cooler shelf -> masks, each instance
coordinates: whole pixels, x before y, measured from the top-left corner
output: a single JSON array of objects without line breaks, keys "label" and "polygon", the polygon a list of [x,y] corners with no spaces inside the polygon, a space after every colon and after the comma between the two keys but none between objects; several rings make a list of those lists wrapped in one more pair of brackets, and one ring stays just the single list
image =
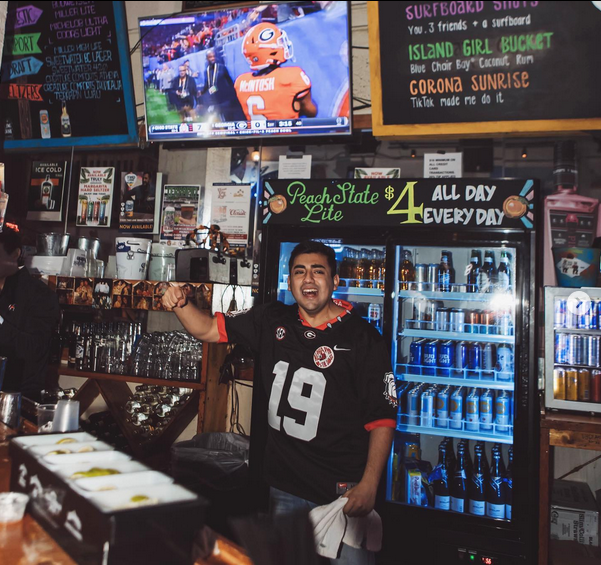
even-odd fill
[{"label": "cooler shelf", "polygon": [[[493,301],[493,298],[496,301],[499,294],[495,293],[478,293],[456,292],[422,291],[423,290],[400,290],[398,293],[398,299],[416,298],[420,298],[440,300],[447,300],[488,303]],[[503,296],[507,296],[511,300],[513,300],[513,292],[509,293],[503,293]]]},{"label": "cooler shelf", "polygon": [[471,342],[488,343],[499,343],[514,344],[515,340],[515,336],[496,335],[475,333],[459,332],[449,332],[433,330],[413,329],[405,329],[398,333],[398,337],[411,337],[435,339],[458,340]]},{"label": "cooler shelf", "polygon": [[499,381],[484,379],[483,380],[436,376],[420,375],[410,374],[403,372],[395,372],[395,376],[397,380],[406,382],[425,383],[447,385],[473,387],[477,388],[501,390],[514,391],[514,382]]},{"label": "cooler shelf", "polygon": [[[513,426],[507,426],[510,433],[494,433],[495,426],[497,425],[493,424],[493,432],[487,432],[471,431],[463,429],[458,429],[420,426],[397,422],[397,431],[412,433],[423,434],[466,439],[473,440],[478,440],[508,444],[513,444]],[[408,416],[399,415],[398,419],[404,419]]]}]

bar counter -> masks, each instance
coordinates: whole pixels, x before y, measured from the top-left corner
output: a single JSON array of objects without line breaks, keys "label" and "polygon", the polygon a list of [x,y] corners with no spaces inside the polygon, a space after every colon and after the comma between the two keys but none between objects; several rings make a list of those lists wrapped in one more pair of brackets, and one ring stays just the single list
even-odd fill
[{"label": "bar counter", "polygon": [[[0,523],[0,565],[77,565],[75,561],[67,554],[30,514],[26,513],[22,522],[5,526]],[[197,559],[193,565],[253,565],[251,561],[242,548],[219,535],[211,531],[208,537],[214,540],[212,551],[208,557]],[[11,463],[8,451],[10,437],[17,435],[15,431],[0,422],[0,493],[9,491]],[[36,433],[38,429],[24,418],[20,433],[28,434]]]}]

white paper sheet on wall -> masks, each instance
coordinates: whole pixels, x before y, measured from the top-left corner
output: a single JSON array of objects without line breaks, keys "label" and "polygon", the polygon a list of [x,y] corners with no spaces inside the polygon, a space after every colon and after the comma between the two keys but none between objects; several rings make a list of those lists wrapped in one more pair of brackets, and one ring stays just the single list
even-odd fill
[{"label": "white paper sheet on wall", "polygon": [[[232,151],[231,148],[208,148],[207,153],[205,187],[211,188],[214,183],[225,183],[230,182],[231,156]],[[201,212],[202,224],[209,225],[211,218],[211,208],[212,204],[211,197],[211,190],[205,190],[205,198],[201,205],[203,208]]]},{"label": "white paper sheet on wall", "polygon": [[303,155],[298,157],[292,156],[280,155],[279,160],[278,179],[311,179],[311,169],[312,155]]}]

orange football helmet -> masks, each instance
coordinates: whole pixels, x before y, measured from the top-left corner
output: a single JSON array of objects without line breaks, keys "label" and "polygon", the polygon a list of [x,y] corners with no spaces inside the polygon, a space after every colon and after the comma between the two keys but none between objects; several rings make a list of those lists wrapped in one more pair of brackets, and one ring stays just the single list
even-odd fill
[{"label": "orange football helmet", "polygon": [[272,65],[278,65],[285,62],[293,57],[293,47],[288,37],[286,32],[280,29],[275,25],[270,23],[264,22],[250,28],[243,39],[242,46],[242,53],[247,60],[252,70],[260,70]]}]

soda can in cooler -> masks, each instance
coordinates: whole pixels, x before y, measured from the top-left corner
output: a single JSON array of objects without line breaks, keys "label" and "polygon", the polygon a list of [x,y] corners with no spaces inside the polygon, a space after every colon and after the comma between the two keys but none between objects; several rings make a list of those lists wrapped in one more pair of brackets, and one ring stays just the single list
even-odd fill
[{"label": "soda can in cooler", "polygon": [[555,363],[560,364],[568,364],[568,334],[562,333],[555,333]]},{"label": "soda can in cooler", "polygon": [[430,341],[426,341],[423,346],[423,352],[422,375],[436,376],[436,371],[438,355],[438,340],[432,340]]},{"label": "soda can in cooler", "polygon": [[442,302],[433,301],[429,301],[427,312],[427,320],[426,324],[425,329],[430,330],[436,330],[436,319],[438,309],[442,307]]},{"label": "soda can in cooler", "polygon": [[475,379],[479,379],[480,377],[482,366],[483,349],[481,344],[476,342],[477,343],[470,343],[468,349],[467,378]]},{"label": "soda can in cooler", "polygon": [[583,345],[583,336],[574,334],[570,334],[568,337],[568,353],[567,357],[569,365],[579,365],[583,363],[582,353]]},{"label": "soda can in cooler", "polygon": [[585,299],[580,302],[578,306],[578,329],[592,329],[592,325],[593,311],[594,303],[589,299]]},{"label": "soda can in cooler", "polygon": [[510,311],[504,311],[499,313],[497,317],[496,324],[495,333],[506,336],[513,336],[513,322],[512,315]]},{"label": "soda can in cooler", "polygon": [[479,431],[480,427],[479,416],[480,416],[479,411],[480,396],[477,389],[473,388],[468,395],[466,399],[466,423],[465,427],[466,431]]},{"label": "soda can in cooler", "polygon": [[593,301],[592,299],[591,304],[591,315],[592,313],[591,329],[599,329],[598,322],[599,301]]},{"label": "soda can in cooler", "polygon": [[490,389],[486,389],[480,397],[480,401],[479,405],[480,411],[480,432],[492,432],[493,428],[493,413],[494,397],[492,392]]},{"label": "soda can in cooler", "polygon": [[578,401],[585,402],[590,402],[590,378],[591,376],[589,368],[582,368],[578,370]]},{"label": "soda can in cooler", "polygon": [[601,300],[599,301],[595,301],[595,308],[594,313],[596,320],[595,325],[596,323],[596,329],[601,329]]},{"label": "soda can in cooler", "polygon": [[420,375],[421,373],[423,361],[423,347],[426,340],[424,339],[415,339],[410,345],[409,362],[408,373],[413,374]]},{"label": "soda can in cooler", "polygon": [[571,401],[578,401],[578,369],[571,367],[566,370],[566,400]]},{"label": "soda can in cooler", "polygon": [[579,309],[579,303],[575,303],[572,301],[570,307],[570,302],[567,301],[566,322],[566,328],[571,329],[578,329],[579,317],[578,311]]},{"label": "soda can in cooler", "polygon": [[567,324],[567,300],[560,298],[555,298],[554,303],[554,328],[565,328]]},{"label": "soda can in cooler", "polygon": [[449,341],[440,342],[438,349],[438,375],[442,377],[451,377],[451,372],[455,364],[455,343],[449,340]]},{"label": "soda can in cooler", "polygon": [[450,404],[450,412],[449,427],[452,429],[462,430],[464,414],[464,391],[463,387],[458,387],[451,393]]},{"label": "soda can in cooler", "polygon": [[496,433],[505,434],[509,433],[509,429],[511,414],[511,400],[506,391],[501,391],[497,396],[495,403],[495,417]]},{"label": "soda can in cooler", "polygon": [[566,399],[566,370],[560,367],[554,367],[554,381],[553,385],[554,389],[554,399],[562,400]]},{"label": "soda can in cooler", "polygon": [[450,312],[450,332],[464,332],[465,318],[465,312],[463,309],[459,309],[453,308]]},{"label": "soda can in cooler", "polygon": [[427,290],[435,291],[439,290],[438,288],[438,278],[439,264],[432,263],[428,265],[427,283],[428,281]]},{"label": "soda can in cooler", "polygon": [[514,353],[511,345],[503,344],[499,344],[497,347],[495,368],[496,376],[496,380],[501,381],[509,381],[513,380],[514,368]]},{"label": "soda can in cooler", "polygon": [[590,401],[592,402],[601,403],[601,370],[597,369],[593,369],[591,372],[590,393]]},{"label": "soda can in cooler", "polygon": [[480,318],[480,333],[485,334],[492,335],[496,333],[495,320],[495,315],[493,311],[487,310],[482,312]]},{"label": "soda can in cooler", "polygon": [[428,389],[422,393],[421,398],[421,407],[420,411],[421,421],[421,427],[434,427],[434,416],[435,410],[436,392],[430,389]]},{"label": "soda can in cooler", "polygon": [[416,290],[421,291],[425,291],[429,290],[427,285],[428,279],[428,265],[423,263],[415,264],[415,278]]},{"label": "soda can in cooler", "polygon": [[482,357],[482,369],[481,378],[484,379],[493,380],[495,375],[494,376],[494,371],[496,363],[496,349],[495,345],[490,343],[483,344]]},{"label": "soda can in cooler", "polygon": [[480,318],[481,310],[467,310],[465,316],[465,322],[464,331],[467,333],[480,333]]},{"label": "soda can in cooler", "polygon": [[436,427],[443,428],[448,428],[449,424],[449,416],[450,394],[450,387],[448,386],[443,389],[444,390],[439,391],[436,397]]},{"label": "soda can in cooler", "polygon": [[466,371],[468,364],[468,343],[463,341],[456,343],[455,348],[455,357],[454,368],[451,373],[453,377],[458,378],[466,378]]},{"label": "soda can in cooler", "polygon": [[587,341],[587,355],[586,364],[590,367],[597,367],[601,366],[601,337],[594,335],[584,336]]},{"label": "soda can in cooler", "polygon": [[421,395],[422,391],[419,385],[417,385],[411,390],[410,390],[407,396],[408,400],[408,409],[407,411],[408,419],[407,423],[410,425],[419,425],[419,421],[421,405]]},{"label": "soda can in cooler", "polygon": [[451,310],[448,308],[438,308],[436,312],[436,330],[440,332],[443,331],[445,332],[450,331],[450,316]]}]

